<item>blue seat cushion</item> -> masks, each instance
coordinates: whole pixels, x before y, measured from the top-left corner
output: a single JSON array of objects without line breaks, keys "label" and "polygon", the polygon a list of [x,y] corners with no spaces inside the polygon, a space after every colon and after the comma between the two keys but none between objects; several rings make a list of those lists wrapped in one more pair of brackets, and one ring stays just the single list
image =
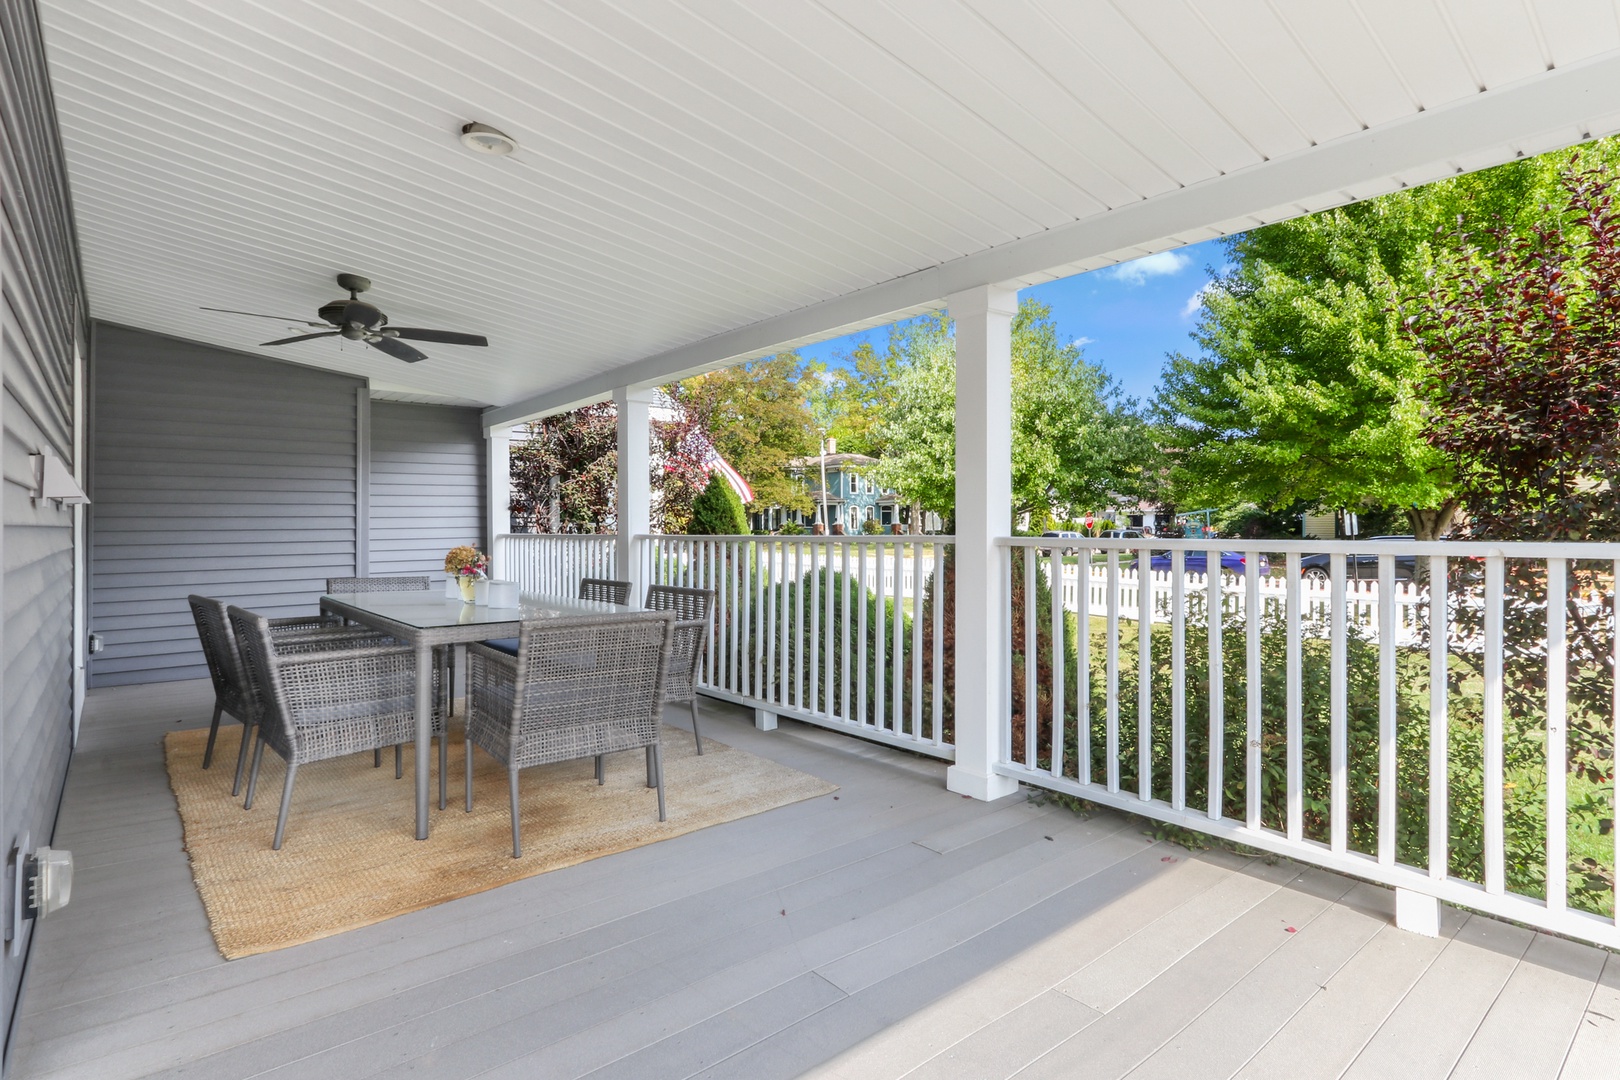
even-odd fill
[{"label": "blue seat cushion", "polygon": [[493,649],[503,652],[515,657],[519,651],[519,638],[508,638],[485,640],[482,644]]}]

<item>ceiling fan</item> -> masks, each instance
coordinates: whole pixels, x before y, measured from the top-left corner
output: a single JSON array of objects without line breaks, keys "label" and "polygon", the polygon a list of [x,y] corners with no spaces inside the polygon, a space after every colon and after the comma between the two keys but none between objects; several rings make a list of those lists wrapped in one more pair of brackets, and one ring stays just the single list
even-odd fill
[{"label": "ceiling fan", "polygon": [[317,312],[322,322],[207,307],[200,310],[276,319],[283,322],[321,328],[320,332],[303,334],[261,343],[265,346],[276,346],[320,338],[340,336],[348,340],[362,341],[401,361],[414,363],[427,359],[427,355],[405,342],[410,340],[474,346],[488,346],[487,338],[482,335],[418,328],[388,326],[388,317],[374,305],[358,299],[358,295],[371,287],[371,281],[358,275],[343,273],[336,276],[337,285],[349,292],[349,298],[332,301],[320,307]]}]

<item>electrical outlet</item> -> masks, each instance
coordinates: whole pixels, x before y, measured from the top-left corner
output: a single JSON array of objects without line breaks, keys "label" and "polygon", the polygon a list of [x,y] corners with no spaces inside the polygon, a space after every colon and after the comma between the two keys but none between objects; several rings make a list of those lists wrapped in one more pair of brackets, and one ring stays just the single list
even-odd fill
[{"label": "electrical outlet", "polygon": [[97,633],[91,633],[88,638],[88,649],[89,653],[94,654],[101,652],[104,647],[104,639]]}]

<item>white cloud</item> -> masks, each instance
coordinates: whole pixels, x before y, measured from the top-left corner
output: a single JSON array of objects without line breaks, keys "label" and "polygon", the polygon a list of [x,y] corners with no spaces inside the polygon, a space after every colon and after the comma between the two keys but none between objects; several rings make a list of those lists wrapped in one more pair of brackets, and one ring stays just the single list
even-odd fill
[{"label": "white cloud", "polygon": [[1196,313],[1202,306],[1205,294],[1212,287],[1213,283],[1209,283],[1202,287],[1188,298],[1181,312],[1183,318],[1189,317]]},{"label": "white cloud", "polygon": [[1108,276],[1133,286],[1141,286],[1149,277],[1170,276],[1179,273],[1192,263],[1189,257],[1177,251],[1165,251],[1118,265],[1107,271]]},{"label": "white cloud", "polygon": [[1070,347],[1081,348],[1087,345],[1093,343],[1094,339],[1086,336],[1082,336],[1074,338],[1070,343]]}]

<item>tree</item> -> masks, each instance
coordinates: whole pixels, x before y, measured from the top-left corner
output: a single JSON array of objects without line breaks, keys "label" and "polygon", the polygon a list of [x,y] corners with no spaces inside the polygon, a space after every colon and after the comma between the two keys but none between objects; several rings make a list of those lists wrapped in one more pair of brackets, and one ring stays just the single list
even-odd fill
[{"label": "tree", "polygon": [[897,381],[906,358],[909,324],[903,323],[890,328],[888,344],[881,353],[866,341],[842,358],[847,366],[829,369],[819,363],[812,371],[813,379],[809,386],[809,400],[814,421],[836,439],[841,451],[881,458],[889,448],[877,431],[884,418],[893,411]]},{"label": "tree", "polygon": [[1620,208],[1615,205],[1615,179],[1606,171],[1569,172],[1562,180],[1565,195],[1554,219],[1515,236],[1502,226],[1458,237],[1457,249],[1439,261],[1426,292],[1413,301],[1407,327],[1431,368],[1427,389],[1434,403],[1434,418],[1425,435],[1434,447],[1458,463],[1458,484],[1468,511],[1470,532],[1483,538],[1507,540],[1620,540]]},{"label": "tree", "polygon": [[617,469],[616,414],[613,404],[607,401],[529,423],[529,439],[511,446],[511,512],[523,524],[539,532],[588,533],[610,532],[615,528],[614,501]]},{"label": "tree", "polygon": [[715,472],[692,504],[690,519],[686,532],[693,535],[742,535],[748,532],[747,518],[740,498],[721,474]]},{"label": "tree", "polygon": [[[1398,506],[1405,509],[1415,535],[1426,540],[1447,531],[1458,505],[1456,460],[1426,437],[1433,414],[1428,362],[1400,324],[1400,299],[1423,290],[1424,273],[1457,242],[1455,229],[1499,221],[1508,232],[1522,231],[1543,217],[1570,152],[1530,159],[1254,230],[1228,242],[1233,268],[1207,288],[1195,338],[1200,355],[1172,355],[1153,411],[1172,463],[1171,484],[1177,501],[1217,506],[1248,502],[1275,509],[1297,501],[1335,507]],[[1610,161],[1617,149],[1608,141],[1590,151]]]},{"label": "tree", "polygon": [[[1147,431],[1130,400],[1121,400],[1109,375],[1084,359],[1076,345],[1059,346],[1049,307],[1029,300],[1022,302],[1012,324],[1013,513],[1037,516],[1091,508],[1140,494],[1157,458]],[[898,348],[901,357],[890,403],[872,435],[886,448],[875,473],[877,480],[923,508],[949,518],[954,512],[955,454],[955,355],[949,318],[941,314],[904,324]]]},{"label": "tree", "polygon": [[803,361],[797,353],[791,352],[699,375],[667,388],[676,402],[707,431],[714,447],[754,488],[756,506],[777,506],[808,512],[812,505],[807,486],[788,464],[794,459],[815,454],[818,440],[808,411]]}]

